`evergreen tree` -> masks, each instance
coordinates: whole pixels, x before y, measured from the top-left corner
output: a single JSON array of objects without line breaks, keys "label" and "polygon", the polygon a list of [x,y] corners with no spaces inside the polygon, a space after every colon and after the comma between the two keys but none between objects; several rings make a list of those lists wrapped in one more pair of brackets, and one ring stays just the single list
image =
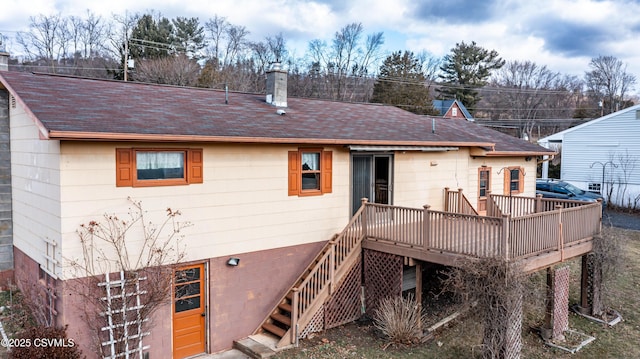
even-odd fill
[{"label": "evergreen tree", "polygon": [[500,69],[506,62],[499,57],[498,53],[494,50],[489,51],[477,45],[474,40],[469,45],[463,41],[451,49],[451,54],[446,55],[440,68],[442,72],[439,76],[443,83],[443,86],[437,90],[439,92],[442,99],[458,99],[472,112],[476,104],[481,100],[477,89],[486,85],[492,70]]},{"label": "evergreen tree", "polygon": [[400,50],[387,57],[384,61],[380,69],[378,80],[374,85],[372,102],[390,104],[418,114],[434,114],[431,97],[425,83],[426,79],[421,70],[422,66],[418,59],[412,52],[406,51],[402,54]]},{"label": "evergreen tree", "polygon": [[156,59],[168,56],[174,43],[173,26],[170,20],[164,17],[159,16],[155,18],[150,14],[144,14],[138,21],[132,30],[130,44],[130,54],[133,59]]},{"label": "evergreen tree", "polygon": [[177,47],[177,51],[181,53],[185,53],[188,57],[197,59],[202,58],[202,55],[198,53],[206,46],[204,28],[200,26],[198,18],[193,17],[189,19],[184,17],[177,17],[176,19],[172,20],[174,28],[174,40]]}]

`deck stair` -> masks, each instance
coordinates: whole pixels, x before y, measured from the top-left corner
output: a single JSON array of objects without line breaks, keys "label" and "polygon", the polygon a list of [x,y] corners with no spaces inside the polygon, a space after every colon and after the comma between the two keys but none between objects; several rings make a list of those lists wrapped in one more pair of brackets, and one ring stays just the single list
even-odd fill
[{"label": "deck stair", "polygon": [[364,203],[341,233],[334,236],[307,267],[254,333],[267,333],[279,338],[275,348],[282,348],[296,343],[300,334],[335,291],[348,272],[360,257],[363,234],[362,228],[365,217],[365,207]]}]

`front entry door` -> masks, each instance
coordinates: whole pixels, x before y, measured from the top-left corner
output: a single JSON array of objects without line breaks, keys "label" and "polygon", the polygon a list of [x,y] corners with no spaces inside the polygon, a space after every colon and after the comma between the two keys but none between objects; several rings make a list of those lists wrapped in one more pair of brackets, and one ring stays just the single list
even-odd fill
[{"label": "front entry door", "polygon": [[183,358],[205,352],[205,306],[204,283],[204,264],[198,264],[178,269],[174,273],[173,310],[173,358]]},{"label": "front entry door", "polygon": [[352,215],[361,207],[361,199],[364,197],[368,198],[371,203],[388,204],[392,204],[392,155],[387,154],[373,155],[353,154],[352,159]]}]

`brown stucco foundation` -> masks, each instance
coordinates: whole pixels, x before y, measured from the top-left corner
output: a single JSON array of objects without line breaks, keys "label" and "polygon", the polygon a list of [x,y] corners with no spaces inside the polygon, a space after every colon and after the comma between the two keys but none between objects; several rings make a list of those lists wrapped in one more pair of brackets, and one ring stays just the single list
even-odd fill
[{"label": "brown stucco foundation", "polygon": [[[325,242],[319,242],[310,244],[232,255],[240,259],[240,264],[234,268],[225,264],[230,256],[207,259],[209,277],[208,282],[207,320],[208,338],[208,352],[214,353],[232,348],[233,341],[252,334],[309,263],[321,249]],[[74,280],[54,281],[57,295],[55,325],[61,326],[68,325],[67,333],[69,338],[73,338],[87,358],[97,358],[95,343],[85,316],[83,297],[74,290]],[[172,311],[171,302],[167,299],[167,303],[157,310],[152,319],[151,333],[143,342],[150,346],[148,358],[167,358],[172,352]],[[42,281],[39,277],[39,264],[18,249],[14,249],[16,272],[16,279],[21,290],[41,286]]]},{"label": "brown stucco foundation", "polygon": [[209,279],[210,294],[209,307],[210,351],[214,353],[231,348],[234,340],[240,339],[249,335],[257,328],[298,277],[304,269],[321,249],[325,242],[320,242],[304,245],[233,255],[241,259],[238,267],[231,267],[226,264],[228,256],[211,259],[209,263],[210,281]]}]

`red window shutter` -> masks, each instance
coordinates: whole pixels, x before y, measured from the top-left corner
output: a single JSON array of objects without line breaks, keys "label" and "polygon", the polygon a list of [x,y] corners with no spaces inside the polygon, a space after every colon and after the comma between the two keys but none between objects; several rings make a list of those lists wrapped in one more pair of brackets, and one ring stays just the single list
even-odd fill
[{"label": "red window shutter", "polygon": [[332,193],[332,151],[323,151],[322,155],[321,180],[321,193]]},{"label": "red window shutter", "polygon": [[188,152],[188,180],[187,178],[188,183],[203,183],[203,149],[189,149]]},{"label": "red window shutter", "polygon": [[134,171],[133,151],[132,149],[128,149],[116,148],[116,187],[125,187],[133,185],[133,169]]},{"label": "red window shutter", "polygon": [[288,195],[291,196],[298,195],[300,187],[301,175],[301,167],[299,163],[299,151],[288,151]]}]

